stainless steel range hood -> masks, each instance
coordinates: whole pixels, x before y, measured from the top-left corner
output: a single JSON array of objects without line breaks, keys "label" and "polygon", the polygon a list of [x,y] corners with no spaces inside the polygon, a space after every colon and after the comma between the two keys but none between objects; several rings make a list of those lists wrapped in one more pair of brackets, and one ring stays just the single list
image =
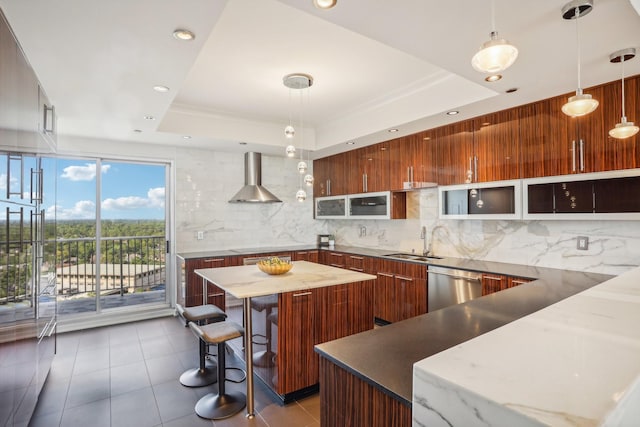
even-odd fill
[{"label": "stainless steel range hood", "polygon": [[244,156],[244,162],[245,184],[229,201],[231,203],[271,203],[282,202],[278,198],[261,185],[261,153],[251,152],[247,152]]}]

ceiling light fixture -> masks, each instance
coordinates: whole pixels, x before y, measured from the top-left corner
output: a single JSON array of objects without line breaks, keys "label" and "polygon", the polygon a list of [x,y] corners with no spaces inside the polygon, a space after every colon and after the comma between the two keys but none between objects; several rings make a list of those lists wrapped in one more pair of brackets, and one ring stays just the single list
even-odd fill
[{"label": "ceiling light fixture", "polygon": [[323,9],[330,9],[336,6],[337,2],[337,0],[313,0],[313,4],[316,8]]},{"label": "ceiling light fixture", "polygon": [[593,8],[593,0],[575,0],[565,5],[562,9],[562,17],[566,20],[574,19],[576,23],[577,57],[577,65],[578,87],[576,91],[576,95],[569,97],[568,102],[562,106],[562,112],[567,115],[573,117],[577,117],[586,115],[594,111],[599,105],[598,101],[592,98],[591,94],[584,94],[581,85],[580,42],[578,28],[578,22],[579,18],[588,14]]},{"label": "ceiling light fixture", "polygon": [[507,40],[498,38],[498,33],[495,29],[495,15],[494,0],[491,0],[491,10],[492,30],[490,33],[490,40],[484,43],[479,50],[473,57],[471,62],[474,69],[480,72],[495,74],[508,68],[516,61],[518,54],[518,49],[514,46],[510,44]]},{"label": "ceiling light fixture", "polygon": [[173,31],[173,37],[179,40],[184,41],[190,41],[195,39],[195,34],[192,32],[188,30],[184,29],[177,29]]},{"label": "ceiling light fixture", "polygon": [[[301,178],[300,187],[296,194],[296,199],[300,202],[304,202],[307,197],[306,191],[302,187],[303,182],[308,187],[313,186],[314,178],[308,171],[309,153],[307,149],[307,162],[305,162],[303,157],[304,149],[303,97],[302,90],[306,89],[309,97],[309,90],[314,81],[312,75],[301,73],[294,73],[283,76],[283,83],[289,90],[289,98],[291,98],[291,89],[300,91],[299,127],[300,133],[300,159],[297,168]],[[292,138],[296,134],[290,123],[285,130],[285,134],[288,138]],[[295,156],[295,146],[289,144],[285,150],[289,158]],[[293,132],[290,136],[287,131],[290,127]],[[291,124],[291,116],[290,121]]]},{"label": "ceiling light fixture", "polygon": [[145,115],[144,118],[146,120],[155,120],[155,117],[151,115]]},{"label": "ceiling light fixture", "polygon": [[345,143],[348,145],[355,145],[355,141],[349,141]]},{"label": "ceiling light fixture", "polygon": [[450,115],[451,116],[459,114],[459,111],[455,110],[450,110],[452,111],[448,111],[447,110],[446,115]]},{"label": "ceiling light fixture", "polygon": [[489,82],[493,82],[501,80],[502,76],[503,75],[497,74],[493,74],[486,77],[485,76],[485,81]]},{"label": "ceiling light fixture", "polygon": [[390,133],[394,133],[399,131],[399,129],[395,128],[391,128],[393,129],[388,129],[389,134]]},{"label": "ceiling light fixture", "polygon": [[625,89],[624,80],[625,76],[624,71],[624,62],[629,60],[635,57],[635,48],[628,48],[615,52],[610,55],[610,63],[616,63],[621,62],[622,74],[621,80],[622,104],[622,114],[620,122],[615,125],[616,126],[609,131],[610,136],[617,139],[626,139],[636,134],[640,129],[639,127],[628,121],[625,112]]},{"label": "ceiling light fixture", "polygon": [[153,85],[153,90],[157,92],[164,93],[169,92],[169,87],[162,85],[155,85],[154,87]]}]

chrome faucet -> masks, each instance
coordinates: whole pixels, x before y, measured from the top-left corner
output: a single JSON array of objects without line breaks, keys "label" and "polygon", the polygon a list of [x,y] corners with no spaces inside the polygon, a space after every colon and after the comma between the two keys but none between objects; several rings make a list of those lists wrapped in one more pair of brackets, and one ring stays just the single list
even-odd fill
[{"label": "chrome faucet", "polygon": [[420,237],[423,241],[423,256],[427,256],[429,253],[427,237],[427,231],[426,226],[422,226],[421,231]]}]

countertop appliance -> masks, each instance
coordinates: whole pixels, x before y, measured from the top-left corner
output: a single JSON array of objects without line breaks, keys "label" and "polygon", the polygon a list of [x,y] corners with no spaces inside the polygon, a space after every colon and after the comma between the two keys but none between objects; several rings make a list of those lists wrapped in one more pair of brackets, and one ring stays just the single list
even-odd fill
[{"label": "countertop appliance", "polygon": [[482,296],[482,273],[435,266],[428,266],[428,313],[452,305],[463,303],[472,299]]}]

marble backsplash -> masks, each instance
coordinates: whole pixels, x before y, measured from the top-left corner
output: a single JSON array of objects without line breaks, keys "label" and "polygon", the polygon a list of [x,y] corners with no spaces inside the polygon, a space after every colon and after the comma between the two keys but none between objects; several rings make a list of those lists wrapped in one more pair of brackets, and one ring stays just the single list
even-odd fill
[{"label": "marble backsplash", "polygon": [[[243,154],[186,149],[177,151],[176,159],[176,228],[178,252],[306,244],[315,244],[317,234],[330,233],[336,235],[336,244],[387,249],[391,251],[423,252],[423,242],[420,238],[421,227],[426,225],[428,239],[436,255],[468,258],[612,274],[618,274],[640,265],[640,224],[635,221],[537,221],[438,220],[437,188],[408,192],[408,220],[313,220],[312,191],[308,189],[308,199],[302,203],[295,200],[295,193],[300,187],[300,177],[296,168],[298,159],[262,156],[262,184],[284,202],[273,204],[232,204],[227,201],[244,184]],[[577,236],[586,236],[590,239],[588,251],[577,250]],[[196,240],[197,231],[204,231],[204,239]]]}]

